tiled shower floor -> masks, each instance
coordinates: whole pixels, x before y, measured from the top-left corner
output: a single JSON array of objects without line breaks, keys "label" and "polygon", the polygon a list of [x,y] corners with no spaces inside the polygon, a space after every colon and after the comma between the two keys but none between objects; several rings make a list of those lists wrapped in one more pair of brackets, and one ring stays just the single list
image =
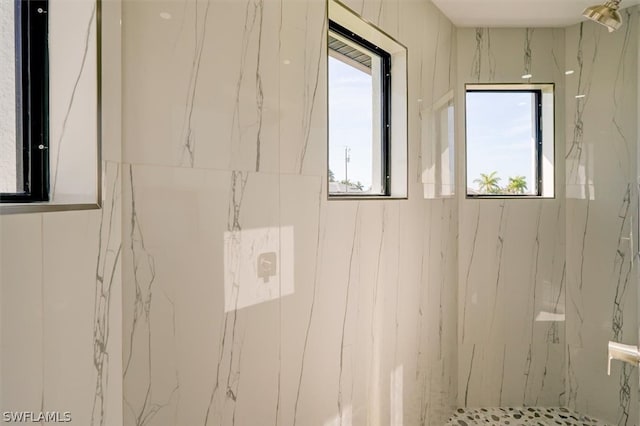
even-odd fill
[{"label": "tiled shower floor", "polygon": [[545,426],[549,425],[590,426],[607,426],[607,424],[598,420],[582,415],[573,412],[565,408],[555,408],[525,407],[523,408],[495,408],[457,409],[449,421],[446,426],[506,425],[516,426],[525,425],[532,425]]}]

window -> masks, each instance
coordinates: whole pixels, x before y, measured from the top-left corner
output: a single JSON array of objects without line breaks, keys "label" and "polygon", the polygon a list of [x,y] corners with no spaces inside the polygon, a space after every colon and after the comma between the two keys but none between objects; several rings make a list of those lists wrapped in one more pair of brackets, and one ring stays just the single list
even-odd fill
[{"label": "window", "polygon": [[390,107],[389,103],[391,58],[388,53],[336,23],[330,20],[329,45],[329,161],[330,194],[348,194],[389,195],[388,152],[390,125],[389,119]]},{"label": "window", "polygon": [[383,197],[406,198],[407,176],[406,131],[406,48],[375,27],[361,19],[357,14],[336,1],[330,1],[329,6],[328,57],[328,193],[330,198],[378,198]]},{"label": "window", "polygon": [[553,171],[554,151],[553,84],[537,84],[533,85],[466,85],[466,192],[468,197],[554,197],[554,180]]},{"label": "window", "polygon": [[48,171],[49,123],[48,77],[48,1],[37,0],[27,1],[0,1],[0,202],[17,202],[48,201],[48,193],[49,179]]}]

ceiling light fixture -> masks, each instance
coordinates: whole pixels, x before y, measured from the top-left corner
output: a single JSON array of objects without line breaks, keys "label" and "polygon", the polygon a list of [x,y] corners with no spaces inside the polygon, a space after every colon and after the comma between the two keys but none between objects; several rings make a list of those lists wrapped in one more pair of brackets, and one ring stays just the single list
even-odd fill
[{"label": "ceiling light fixture", "polygon": [[607,27],[608,31],[612,32],[618,29],[622,26],[622,17],[618,11],[621,0],[609,0],[603,5],[596,5],[586,8],[583,12],[583,16],[584,16],[591,20]]}]

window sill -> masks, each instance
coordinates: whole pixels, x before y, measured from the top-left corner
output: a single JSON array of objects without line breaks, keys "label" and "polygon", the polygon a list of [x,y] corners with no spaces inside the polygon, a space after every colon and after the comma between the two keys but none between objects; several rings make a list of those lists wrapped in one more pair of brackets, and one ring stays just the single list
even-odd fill
[{"label": "window sill", "polygon": [[43,213],[49,212],[72,211],[88,210],[101,209],[100,205],[96,203],[73,204],[55,203],[48,203],[44,202],[42,203],[6,203],[0,205],[0,215],[11,214]]},{"label": "window sill", "polygon": [[339,201],[343,200],[354,201],[373,200],[382,201],[405,200],[409,198],[405,196],[379,196],[381,195],[373,196],[366,196],[334,195],[329,195],[327,199],[330,201]]},{"label": "window sill", "polygon": [[478,200],[497,199],[502,200],[506,199],[533,200],[552,200],[556,198],[555,196],[533,195],[469,195],[467,194],[465,198],[468,200]]}]

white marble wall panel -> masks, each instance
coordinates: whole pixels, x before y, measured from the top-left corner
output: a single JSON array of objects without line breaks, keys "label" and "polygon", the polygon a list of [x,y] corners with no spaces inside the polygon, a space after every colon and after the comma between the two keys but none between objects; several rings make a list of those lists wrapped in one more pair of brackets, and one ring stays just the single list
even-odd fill
[{"label": "white marble wall panel", "polygon": [[457,303],[457,286],[451,286],[450,277],[457,276],[457,215],[456,204],[449,199],[431,202],[425,208],[423,230],[425,228],[423,256],[421,262],[421,272],[423,285],[419,297],[420,302],[417,326],[417,334],[418,347],[415,355],[417,364],[417,384],[420,394],[420,424],[439,424],[445,422],[451,405],[456,403],[458,389],[457,382],[457,324],[458,320],[457,309],[450,308]]},{"label": "white marble wall panel", "polygon": [[269,0],[242,2],[217,1],[199,2],[132,2],[125,5],[124,25],[124,91],[123,102],[133,104],[143,99],[153,100],[154,107],[123,118],[126,135],[136,144],[124,144],[124,160],[130,163],[254,171],[277,171],[279,166],[278,150],[279,66],[278,48],[281,23],[281,2]]},{"label": "white marble wall panel", "polygon": [[[99,425],[120,423],[121,368],[120,262],[122,249],[120,230],[121,210],[119,192],[120,179],[118,165],[108,163],[106,183],[112,186],[104,208],[99,211],[48,214],[43,216],[43,298],[45,302],[43,312],[43,365],[44,381],[43,406],[45,410],[71,411],[74,424]],[[62,240],[65,248],[61,249]]]},{"label": "white marble wall panel", "polygon": [[[418,345],[416,353],[416,386],[419,391],[420,411],[419,424],[439,425],[446,422],[451,406],[456,404],[458,388],[457,377],[457,332],[458,316],[457,301],[458,287],[452,284],[458,282],[458,200],[454,197],[426,201],[422,208],[421,221],[423,240],[420,276],[422,284],[418,295],[419,307],[416,329]],[[427,4],[427,19],[420,26],[421,32],[420,39],[433,41],[419,44],[422,55],[410,59],[420,71],[419,80],[410,79],[409,102],[410,120],[415,120],[416,125],[409,128],[411,139],[420,140],[421,120],[418,119],[420,111],[438,101],[448,92],[456,89],[456,29],[448,19],[440,14],[431,12],[432,4]],[[410,186],[410,198],[422,199],[422,147],[434,142],[428,140],[411,148],[410,159],[409,181],[417,183]]]},{"label": "white marble wall panel", "polygon": [[[271,300],[248,308],[225,312],[224,259],[224,234],[231,231],[238,239],[243,229],[278,228],[278,175],[129,166],[128,197],[124,212],[134,220],[124,229],[131,242],[125,266],[125,325],[127,333],[124,349],[125,369],[125,424],[135,423],[148,416],[161,424],[173,424],[175,418],[201,422],[208,418],[211,425],[231,421],[241,403],[251,405],[253,412],[263,417],[269,415],[275,393],[267,398],[263,388],[274,388],[278,369],[265,368],[261,373],[268,378],[246,387],[240,385],[246,380],[257,379],[250,367],[277,365],[278,304]],[[255,311],[262,313],[259,320],[250,321]],[[234,285],[241,286],[239,279]]]},{"label": "white marble wall panel", "polygon": [[42,250],[42,218],[36,215],[4,217],[0,218],[1,268],[0,338],[2,343],[0,361],[1,386],[0,391],[2,410],[31,411],[41,408],[43,389],[43,300],[42,277],[43,273]]},{"label": "white marble wall panel", "polygon": [[[459,194],[459,242],[458,405],[470,407],[536,405],[564,405],[564,395],[564,226],[563,189],[556,184],[556,199],[538,200],[509,199],[477,200],[464,199],[465,194]],[[555,99],[557,111],[561,111],[564,100],[563,80],[564,32],[560,29],[504,29],[471,28],[458,30],[458,112],[457,116],[458,166],[464,169],[464,83],[555,83]],[[561,115],[557,113],[555,134],[556,158],[564,151],[564,130]],[[563,162],[556,161],[556,182],[564,176]],[[458,173],[458,188],[464,188],[466,180],[464,173]],[[534,76],[529,80],[522,80],[521,75],[530,73]],[[551,313],[553,321],[545,320]]]},{"label": "white marble wall panel", "polygon": [[326,98],[327,84],[326,41],[327,22],[325,18],[327,5],[325,1],[316,0],[306,1],[285,1],[282,5],[282,16],[279,43],[279,107],[278,116],[280,121],[279,136],[280,169],[282,173],[299,173],[323,176],[326,172],[327,102]]},{"label": "white marble wall panel", "polygon": [[567,405],[617,425],[633,425],[638,423],[638,388],[637,369],[619,364],[612,366],[612,376],[606,376],[607,341],[611,340],[635,344],[638,338],[637,321],[637,274],[629,238],[637,233],[637,200],[636,177],[638,100],[637,96],[638,32],[638,9],[623,9],[624,26],[618,32],[608,33],[604,27],[587,22],[566,28],[566,68],[574,71],[566,80],[567,143],[566,147],[567,223],[566,231],[567,247]]},{"label": "white marble wall panel", "polygon": [[[124,159],[124,241],[124,424],[132,425],[212,424],[349,425],[443,425],[455,401],[456,289],[456,199],[423,201],[420,179],[420,102],[436,100],[453,87],[454,26],[428,2],[365,1],[347,4],[409,47],[409,201],[328,201],[326,197],[326,29],[326,4],[322,1],[269,1],[228,2],[214,1],[125,2],[123,13]],[[280,256],[287,245],[285,235],[293,235],[293,287],[284,282],[277,295],[225,312],[225,275],[234,276],[224,259],[225,238],[243,243],[243,236],[266,229]],[[249,281],[239,275],[230,285],[240,287]],[[240,260],[252,250],[226,257]]]},{"label": "white marble wall panel", "polygon": [[120,302],[121,220],[119,164],[106,162],[104,170],[105,202],[102,210],[2,216],[0,220],[2,251],[0,257],[2,306],[1,335],[2,346],[0,374],[2,387],[0,404],[2,411],[69,412],[72,425],[117,425],[121,423],[121,315]]},{"label": "white marble wall panel", "polygon": [[560,203],[549,207],[545,201],[488,200],[476,201],[466,200],[471,216],[460,224],[460,234],[468,244],[460,244],[460,273],[461,281],[459,315],[459,405],[468,406],[562,405],[564,321],[563,235],[549,230],[562,229],[564,218]]},{"label": "white marble wall panel", "polygon": [[[445,278],[434,279],[436,296],[420,295],[424,275],[422,239],[411,238],[425,220],[418,200],[414,209],[401,209],[397,203],[327,203],[319,177],[299,177],[279,175],[180,169],[132,165],[129,170],[133,183],[124,193],[135,198],[125,204],[125,213],[135,218],[124,233],[131,236],[132,247],[125,257],[125,325],[130,324],[130,334],[125,339],[125,424],[136,424],[141,418],[154,425],[206,421],[210,424],[228,424],[235,420],[253,424],[258,416],[284,424],[331,423],[333,418],[350,419],[355,424],[387,424],[389,418],[417,419],[422,402],[415,378],[422,368],[416,336],[433,335],[434,343],[421,349],[437,360],[433,353],[438,337],[452,343],[453,326],[442,332],[442,320],[420,334],[418,317],[442,315],[442,304],[455,300],[442,294]],[[225,313],[224,234],[247,229],[293,229],[296,260],[295,293]],[[439,259],[446,264],[454,246],[447,231],[428,240],[440,248]],[[450,383],[445,381],[446,391],[434,392],[442,406],[427,408],[446,416]],[[420,312],[422,299],[428,299],[434,313]],[[453,213],[442,211],[448,219]]]},{"label": "white marble wall panel", "polygon": [[95,203],[97,199],[98,176],[96,172],[98,157],[98,113],[97,76],[98,72],[96,31],[98,10],[95,0],[72,0],[52,3],[49,8],[49,83],[50,111],[49,115],[50,135],[49,155],[50,159],[50,197],[53,202],[66,203]]}]

